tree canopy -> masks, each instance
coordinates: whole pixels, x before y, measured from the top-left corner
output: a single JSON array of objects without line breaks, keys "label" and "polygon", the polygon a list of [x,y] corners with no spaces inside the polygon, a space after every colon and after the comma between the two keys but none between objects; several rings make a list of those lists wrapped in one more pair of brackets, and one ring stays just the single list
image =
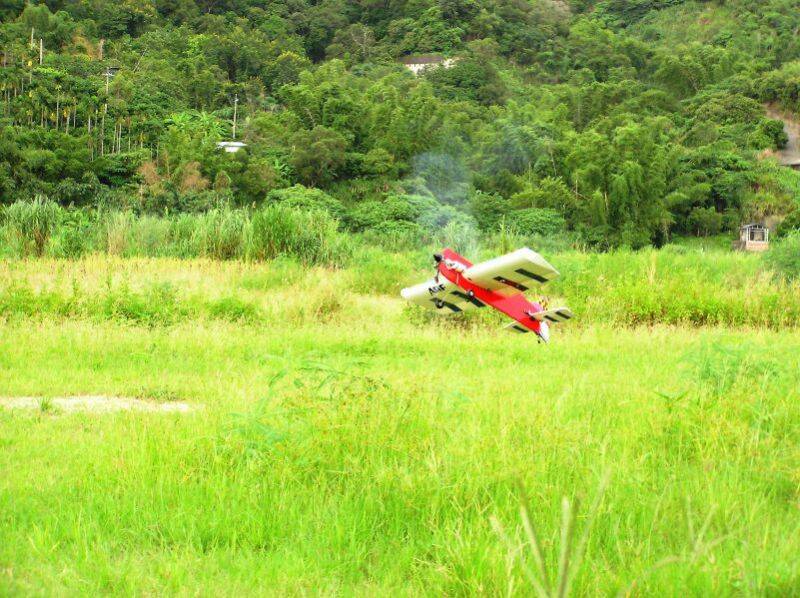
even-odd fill
[{"label": "tree canopy", "polygon": [[[599,247],[659,245],[675,234],[710,234],[731,228],[754,214],[792,212],[795,190],[763,163],[764,155],[787,143],[782,124],[765,116],[764,104],[800,111],[800,15],[789,0],[709,2],[670,0],[425,0],[386,2],[367,0],[119,0],[50,0],[43,2],[0,1],[0,203],[44,195],[66,206],[118,205],[141,211],[204,211],[224,203],[246,206],[290,198],[300,206],[319,201],[335,206],[341,222],[355,230],[378,228],[388,222],[447,222],[456,217],[489,232],[504,223],[532,234],[556,234],[565,230]],[[450,59],[414,75],[401,61],[424,53]],[[233,139],[234,110],[242,151],[222,152],[216,143]]]}]

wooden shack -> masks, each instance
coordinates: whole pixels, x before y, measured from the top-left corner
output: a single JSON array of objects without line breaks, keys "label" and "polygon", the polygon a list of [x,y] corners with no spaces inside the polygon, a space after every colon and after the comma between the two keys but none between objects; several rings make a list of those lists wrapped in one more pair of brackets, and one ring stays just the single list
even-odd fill
[{"label": "wooden shack", "polygon": [[740,226],[739,239],[733,242],[733,248],[737,250],[748,251],[764,251],[768,249],[769,245],[769,228],[763,224],[753,223]]}]

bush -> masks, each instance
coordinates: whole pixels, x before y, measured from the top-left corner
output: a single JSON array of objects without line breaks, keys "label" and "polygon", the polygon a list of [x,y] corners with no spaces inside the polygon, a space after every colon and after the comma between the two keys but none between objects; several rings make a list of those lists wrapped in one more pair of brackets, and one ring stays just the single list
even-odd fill
[{"label": "bush", "polygon": [[474,220],[468,216],[463,215],[452,220],[439,230],[435,236],[436,247],[448,247],[459,253],[468,257],[476,252],[479,244],[477,225]]},{"label": "bush", "polygon": [[320,190],[315,188],[308,188],[299,184],[292,187],[271,191],[266,198],[268,203],[278,203],[284,206],[304,210],[326,211],[336,219],[344,218],[345,208],[339,200]]},{"label": "bush", "polygon": [[773,243],[765,258],[766,262],[775,272],[789,280],[800,279],[800,231],[792,231],[783,239]]},{"label": "bush", "polygon": [[434,197],[410,194],[390,194],[382,201],[367,201],[357,205],[347,216],[347,224],[350,229],[357,232],[371,230],[377,230],[388,225],[396,228],[405,227],[410,224],[416,225],[424,232],[433,233],[445,226],[451,221],[460,216],[459,212],[453,207],[440,204]]},{"label": "bush", "polygon": [[788,214],[778,227],[777,232],[778,236],[782,237],[791,234],[793,231],[800,230],[800,209],[796,209]]},{"label": "bush", "polygon": [[566,228],[566,222],[561,214],[555,210],[546,208],[528,208],[515,211],[509,214],[507,221],[510,227],[518,233],[522,235],[537,235],[548,236],[562,234]]},{"label": "bush", "polygon": [[65,210],[59,226],[53,234],[53,252],[55,256],[66,258],[77,258],[92,250],[94,233],[96,229],[96,221],[88,212],[81,210]]},{"label": "bush", "polygon": [[42,256],[52,235],[62,217],[62,209],[55,203],[41,196],[37,196],[32,202],[18,201],[8,206],[3,209],[3,218],[7,235],[11,244],[15,245],[21,255],[31,255]]},{"label": "bush", "polygon": [[470,200],[470,209],[473,216],[477,222],[480,229],[485,232],[493,232],[498,230],[505,218],[511,209],[510,203],[504,198],[498,195],[485,193],[480,191],[475,191]]}]

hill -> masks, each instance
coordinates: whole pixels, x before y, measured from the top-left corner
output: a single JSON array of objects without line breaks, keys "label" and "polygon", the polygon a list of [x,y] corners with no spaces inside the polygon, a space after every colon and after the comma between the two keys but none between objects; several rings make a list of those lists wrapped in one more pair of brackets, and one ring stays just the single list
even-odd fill
[{"label": "hill", "polygon": [[[781,123],[766,116],[764,102],[792,111],[800,108],[800,46],[795,35],[800,16],[786,0],[758,2],[439,0],[388,2],[343,0],[305,1],[81,0],[26,4],[14,0],[0,5],[2,128],[0,135],[0,199],[4,204],[44,195],[64,206],[129,210],[139,213],[200,212],[223,205],[246,206],[274,201],[288,190],[303,208],[341,206],[335,215],[345,230],[402,234],[412,245],[448,223],[465,231],[494,231],[503,225],[523,234],[559,235],[599,247],[661,245],[675,234],[707,235],[733,229],[743,220],[794,211],[797,176],[760,157],[787,142]],[[455,59],[448,67],[429,68],[416,77],[400,61],[405,57],[432,53]],[[224,153],[215,144],[232,138],[234,107],[243,151]],[[434,205],[435,219],[421,218],[419,204]]]}]

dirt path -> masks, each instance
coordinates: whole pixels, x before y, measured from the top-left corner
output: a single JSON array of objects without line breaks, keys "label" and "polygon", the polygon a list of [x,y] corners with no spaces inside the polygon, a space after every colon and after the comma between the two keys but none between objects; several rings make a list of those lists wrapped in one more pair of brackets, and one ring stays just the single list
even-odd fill
[{"label": "dirt path", "polygon": [[766,114],[771,118],[783,121],[784,125],[784,130],[789,138],[785,148],[773,152],[777,157],[779,162],[784,165],[800,165],[800,121],[793,115],[780,109],[773,105],[766,105]]},{"label": "dirt path", "polygon": [[132,398],[112,396],[90,395],[92,396],[77,396],[48,398],[40,397],[0,397],[0,408],[13,409],[34,409],[44,411],[54,409],[59,412],[68,412],[83,411],[107,413],[121,411],[137,411],[175,413],[186,413],[195,409],[186,403],[180,402],[168,402],[162,403]]}]

